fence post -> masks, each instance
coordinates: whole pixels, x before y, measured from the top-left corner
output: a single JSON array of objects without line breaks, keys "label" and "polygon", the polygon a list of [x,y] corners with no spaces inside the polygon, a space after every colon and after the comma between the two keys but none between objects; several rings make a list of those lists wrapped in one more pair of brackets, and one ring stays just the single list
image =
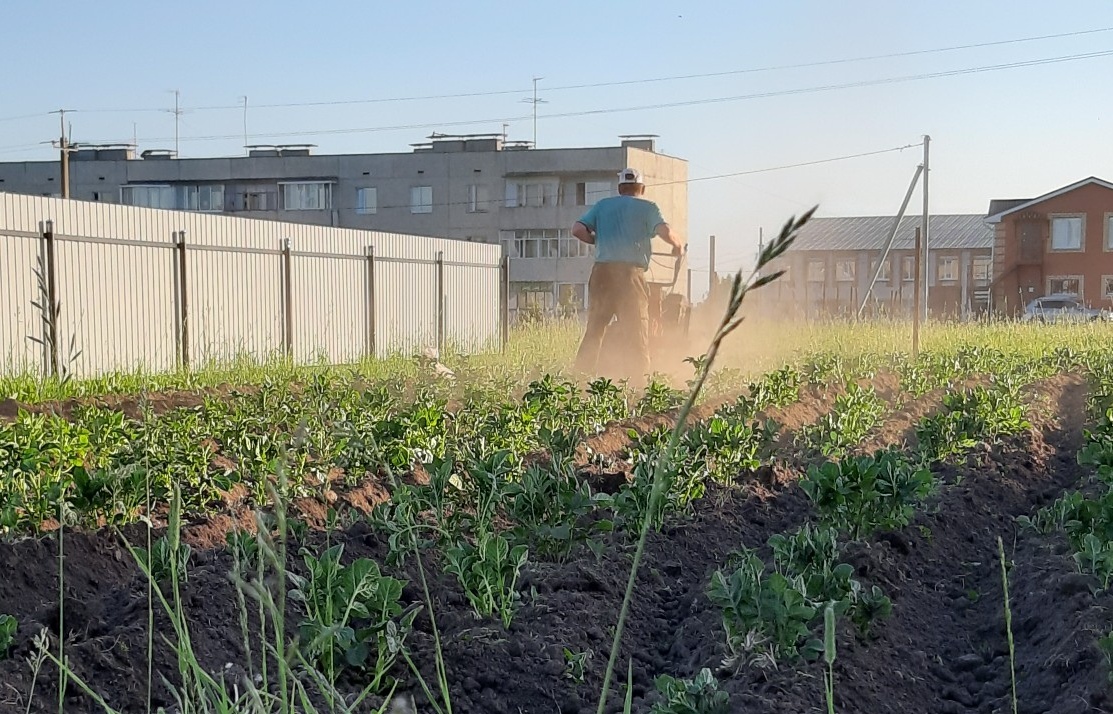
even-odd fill
[{"label": "fence post", "polygon": [[177,233],[176,246],[179,289],[179,343],[180,349],[179,362],[181,369],[188,370],[190,366],[190,345],[187,279],[187,257],[186,234],[183,229]]},{"label": "fence post", "polygon": [[40,299],[45,298],[46,304],[42,306],[47,341],[45,357],[47,362],[45,371],[48,377],[57,377],[60,371],[60,366],[58,350],[58,328],[57,319],[60,311],[58,306],[56,272],[55,245],[54,225],[52,220],[47,220],[43,235],[44,243],[44,260],[42,280],[45,284],[45,295],[41,295]]},{"label": "fence post", "polygon": [[293,312],[292,279],[292,267],[291,240],[287,238],[282,240],[281,259],[282,257],[284,318],[284,351],[287,358],[292,360],[293,354]]},{"label": "fence post", "polygon": [[509,257],[504,255],[501,259],[500,263],[499,296],[500,313],[499,317],[500,323],[500,348],[504,353],[508,343],[509,333]]},{"label": "fence post", "polygon": [[437,308],[437,343],[438,357],[443,356],[444,343],[445,323],[444,264],[443,251],[438,251],[435,262],[436,272]]},{"label": "fence post", "polygon": [[373,245],[366,248],[367,289],[367,314],[366,337],[366,354],[372,358],[377,357],[376,312],[375,250],[375,249]]}]

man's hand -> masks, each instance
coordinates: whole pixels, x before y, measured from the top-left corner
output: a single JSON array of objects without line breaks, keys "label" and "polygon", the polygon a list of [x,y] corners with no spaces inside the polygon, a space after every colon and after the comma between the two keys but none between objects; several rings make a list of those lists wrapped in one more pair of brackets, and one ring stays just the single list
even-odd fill
[{"label": "man's hand", "polygon": [[682,256],[684,252],[684,248],[678,245],[673,245],[672,248],[671,254],[676,257]]}]

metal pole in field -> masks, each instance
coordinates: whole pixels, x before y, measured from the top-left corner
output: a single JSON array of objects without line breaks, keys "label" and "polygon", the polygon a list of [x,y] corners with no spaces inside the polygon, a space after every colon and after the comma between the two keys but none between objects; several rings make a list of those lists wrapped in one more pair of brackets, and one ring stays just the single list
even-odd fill
[{"label": "metal pole in field", "polygon": [[929,196],[929,160],[930,136],[925,135],[923,145],[924,152],[923,159],[923,213],[922,220],[923,262],[923,311],[924,321],[928,319],[930,309],[929,302],[929,283],[928,274],[930,267]]},{"label": "metal pole in field", "polygon": [[283,284],[284,318],[284,351],[287,358],[292,360],[293,354],[293,327],[292,282],[292,260],[290,239],[283,239],[281,252],[282,260]]},{"label": "metal pole in field", "polygon": [[437,340],[438,360],[443,356],[445,332],[445,314],[444,271],[444,256],[443,251],[438,251],[435,262],[436,269],[437,303],[436,313],[437,321]]},{"label": "metal pole in field", "polygon": [[921,278],[921,249],[921,230],[919,227],[915,229],[915,238],[914,251],[915,259],[914,282],[913,330],[912,337],[912,355],[914,359],[918,356],[920,320],[921,316],[920,309],[920,302],[921,296],[919,283]]},{"label": "metal pole in field", "polygon": [[60,372],[60,364],[58,348],[58,315],[59,317],[56,271],[54,226],[52,221],[48,221],[44,234],[45,250],[44,273],[46,292],[45,298],[47,303],[44,307],[46,316],[46,336],[49,341],[48,356],[48,376],[57,377]]},{"label": "metal pole in field", "polygon": [[716,239],[714,235],[710,235],[709,260],[709,280],[708,299],[712,298],[712,293],[714,288],[716,275]]},{"label": "metal pole in field", "polygon": [[687,272],[686,297],[687,302],[690,306],[692,295],[692,269],[688,267]]},{"label": "metal pole in field", "polygon": [[377,356],[377,336],[376,311],[375,250],[374,246],[368,246],[366,255],[367,271],[367,337],[366,350],[367,356],[373,358]]},{"label": "metal pole in field", "polygon": [[178,262],[179,298],[180,350],[179,362],[182,368],[188,370],[190,365],[190,340],[188,320],[187,260],[186,231],[179,231],[177,236],[176,247]]},{"label": "metal pole in field", "polygon": [[504,352],[508,343],[509,331],[509,256],[503,255],[500,262],[500,286],[499,290],[500,304],[500,348]]}]

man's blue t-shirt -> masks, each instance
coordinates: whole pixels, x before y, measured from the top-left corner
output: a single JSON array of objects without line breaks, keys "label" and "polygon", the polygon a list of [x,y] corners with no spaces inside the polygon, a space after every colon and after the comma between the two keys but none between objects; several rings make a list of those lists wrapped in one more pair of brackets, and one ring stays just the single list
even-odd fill
[{"label": "man's blue t-shirt", "polygon": [[579,221],[595,232],[596,262],[616,262],[636,264],[644,268],[649,268],[652,240],[657,226],[665,222],[657,205],[651,201],[639,197],[618,195],[602,199],[593,205]]}]

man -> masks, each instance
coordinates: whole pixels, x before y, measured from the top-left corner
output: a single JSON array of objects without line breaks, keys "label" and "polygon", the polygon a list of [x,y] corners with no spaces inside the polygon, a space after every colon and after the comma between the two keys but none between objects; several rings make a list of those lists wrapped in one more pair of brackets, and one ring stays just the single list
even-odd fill
[{"label": "man", "polygon": [[656,204],[642,197],[646,188],[639,171],[628,167],[619,173],[618,196],[605,198],[595,203],[572,228],[572,234],[582,242],[595,245],[595,262],[588,284],[589,304],[586,330],[576,358],[576,369],[591,374],[595,371],[606,330],[613,317],[617,317],[629,340],[630,375],[638,380],[650,375],[649,336],[649,294],[645,274],[649,267],[653,236],[659,236],[673,247],[673,255],[680,256],[684,244],[669,227]]}]

